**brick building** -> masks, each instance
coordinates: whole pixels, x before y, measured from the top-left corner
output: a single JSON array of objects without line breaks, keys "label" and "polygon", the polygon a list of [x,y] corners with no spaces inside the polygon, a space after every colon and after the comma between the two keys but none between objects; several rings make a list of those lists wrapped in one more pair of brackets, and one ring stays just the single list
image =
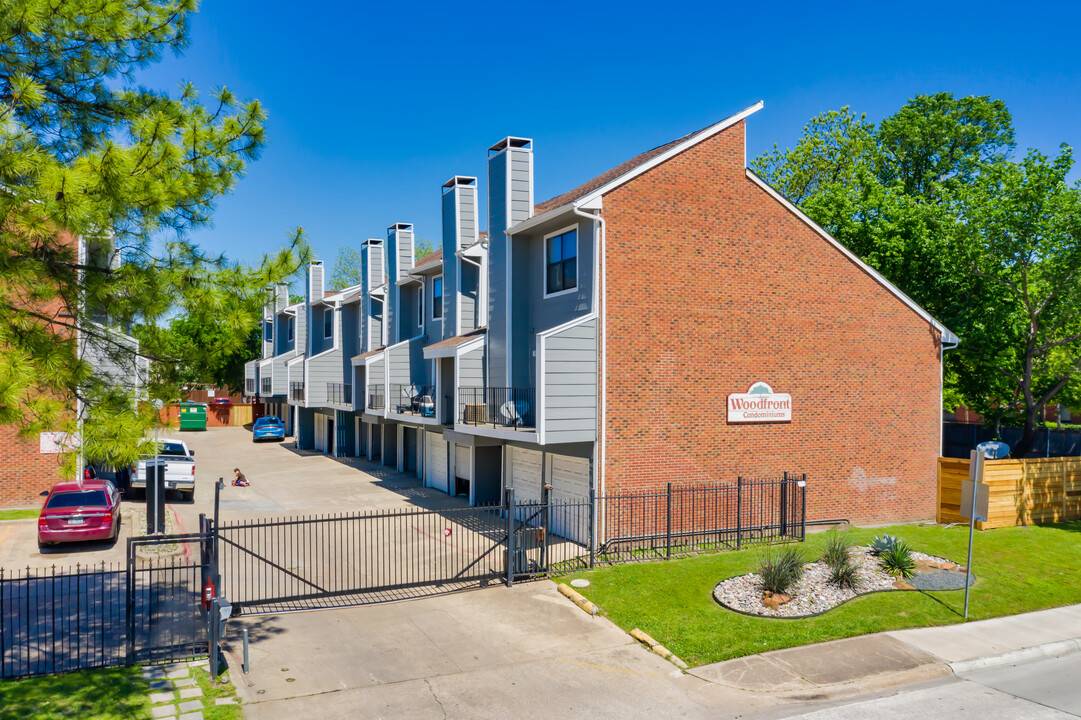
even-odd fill
[{"label": "brick building", "polygon": [[[337,455],[361,455],[424,478],[426,484],[477,503],[497,501],[511,487],[517,500],[579,500],[628,491],[658,490],[670,483],[729,483],[743,476],[807,473],[809,519],[844,517],[861,524],[934,517],[936,460],[941,444],[941,359],[956,337],[746,168],[745,124],[760,105],[649,151],[549,201],[533,202],[534,147],[530,138],[506,137],[488,149],[486,189],[473,176],[455,175],[442,187],[443,243],[439,253],[415,262],[412,224],[395,222],[384,238],[364,241],[365,279],[357,287],[325,292],[321,266],[310,267],[305,302],[290,304],[284,287],[269,293],[263,358],[248,363],[248,386],[282,408],[296,428],[297,444]],[[478,195],[487,190],[487,230],[481,231]],[[766,410],[737,413],[729,405],[740,401]]]}]

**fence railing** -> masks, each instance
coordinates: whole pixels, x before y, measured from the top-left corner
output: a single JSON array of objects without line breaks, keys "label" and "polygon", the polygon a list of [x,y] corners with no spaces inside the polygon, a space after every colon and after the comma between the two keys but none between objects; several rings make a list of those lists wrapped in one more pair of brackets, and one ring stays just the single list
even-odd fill
[{"label": "fence railing", "polygon": [[352,385],[340,383],[327,383],[327,393],[328,403],[342,405],[352,405]]},{"label": "fence railing", "polygon": [[290,382],[290,399],[294,401],[303,402],[305,398],[305,389],[304,382]]},{"label": "fence railing", "polygon": [[535,388],[495,387],[460,387],[458,391],[459,405],[458,421],[463,424],[479,426],[489,426],[494,428],[527,429],[532,430],[536,428],[535,413],[536,407]]},{"label": "fence railing", "polygon": [[399,384],[391,384],[390,399],[393,413],[414,415],[433,419],[436,415],[435,385]]},{"label": "fence railing", "polygon": [[383,385],[373,385],[368,387],[367,409],[383,411],[385,408],[385,390]]}]

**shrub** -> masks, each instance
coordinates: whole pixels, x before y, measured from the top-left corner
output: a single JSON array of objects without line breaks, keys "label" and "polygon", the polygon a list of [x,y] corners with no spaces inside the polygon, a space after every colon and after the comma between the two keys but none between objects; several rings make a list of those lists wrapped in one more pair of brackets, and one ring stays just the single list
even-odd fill
[{"label": "shrub", "polygon": [[911,551],[903,541],[897,540],[890,549],[880,554],[879,559],[880,565],[887,573],[904,578],[910,578],[915,572],[916,564],[911,555]]},{"label": "shrub", "polygon": [[846,557],[843,561],[835,565],[830,565],[830,572],[828,578],[829,582],[843,589],[850,589],[854,590],[858,584],[859,580],[858,568],[850,558]]},{"label": "shrub", "polygon": [[840,568],[844,563],[850,563],[850,549],[852,545],[851,541],[844,535],[840,533],[831,531],[827,539],[822,556],[822,560],[832,569]]},{"label": "shrub", "polygon": [[875,538],[870,547],[870,554],[877,557],[889,551],[897,544],[904,544],[902,539],[886,534]]},{"label": "shrub", "polygon": [[786,594],[802,578],[804,567],[804,555],[802,550],[794,547],[789,547],[777,551],[769,549],[765,552],[759,566],[758,572],[762,579],[764,590],[776,593]]}]

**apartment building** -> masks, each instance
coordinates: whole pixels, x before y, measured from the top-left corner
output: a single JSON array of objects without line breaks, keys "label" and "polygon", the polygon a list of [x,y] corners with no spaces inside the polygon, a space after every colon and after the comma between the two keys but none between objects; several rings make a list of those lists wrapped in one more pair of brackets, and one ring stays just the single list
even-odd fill
[{"label": "apartment building", "polygon": [[[486,181],[455,175],[442,186],[442,248],[415,262],[413,225],[400,222],[363,244],[365,276],[361,286],[324,294],[321,265],[311,265],[304,302],[290,305],[284,288],[268,304],[264,359],[250,363],[249,379],[263,383],[263,401],[288,403],[300,447],[367,458],[421,477],[427,485],[477,503],[498,502],[507,487],[521,500],[568,500],[663,488],[667,483],[734,482],[736,478],[796,470],[809,476],[808,516],[869,523],[934,517],[936,460],[941,445],[941,354],[958,338],[746,168],[745,123],[761,104],[649,151],[550,200],[535,203],[533,140],[509,135],[488,149]],[[486,192],[487,224],[482,228],[479,193]],[[272,339],[285,328],[291,339],[283,344]]]}]

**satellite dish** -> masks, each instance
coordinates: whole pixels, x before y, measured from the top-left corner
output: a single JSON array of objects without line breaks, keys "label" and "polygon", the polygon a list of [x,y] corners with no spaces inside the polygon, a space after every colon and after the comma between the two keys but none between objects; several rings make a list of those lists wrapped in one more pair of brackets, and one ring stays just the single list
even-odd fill
[{"label": "satellite dish", "polygon": [[1006,443],[999,441],[989,441],[981,443],[976,446],[976,450],[983,453],[987,459],[1001,459],[1006,457],[1010,452],[1010,448]]}]

